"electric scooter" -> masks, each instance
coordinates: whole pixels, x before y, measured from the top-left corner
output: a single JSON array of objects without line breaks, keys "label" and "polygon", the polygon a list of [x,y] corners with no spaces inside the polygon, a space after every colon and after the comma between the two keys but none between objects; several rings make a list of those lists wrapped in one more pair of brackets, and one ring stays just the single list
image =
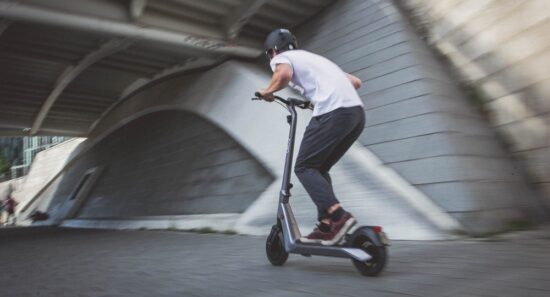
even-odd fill
[{"label": "electric scooter", "polygon": [[[290,181],[297,119],[296,107],[304,109],[312,109],[308,102],[293,98],[284,99],[274,95],[276,100],[288,110],[290,114],[286,117],[290,128],[282,185],[279,198],[277,218],[277,223],[273,225],[270,233],[266,241],[266,255],[272,265],[280,266],[285,263],[290,253],[295,254],[300,254],[307,257],[314,255],[333,257],[349,258],[360,273],[366,276],[376,276],[382,271],[386,264],[388,255],[387,248],[390,242],[380,226],[363,226],[356,228],[354,232],[346,234],[338,243],[329,246],[318,243],[300,243],[301,234],[289,203],[291,195],[290,190],[293,186]],[[257,91],[253,100],[262,100],[261,96]]]}]

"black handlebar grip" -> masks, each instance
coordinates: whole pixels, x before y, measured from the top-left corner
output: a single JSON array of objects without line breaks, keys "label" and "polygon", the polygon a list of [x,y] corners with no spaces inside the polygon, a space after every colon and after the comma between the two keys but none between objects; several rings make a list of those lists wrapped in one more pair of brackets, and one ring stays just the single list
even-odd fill
[{"label": "black handlebar grip", "polygon": [[259,92],[255,92],[254,95],[259,98],[262,98],[261,94]]}]

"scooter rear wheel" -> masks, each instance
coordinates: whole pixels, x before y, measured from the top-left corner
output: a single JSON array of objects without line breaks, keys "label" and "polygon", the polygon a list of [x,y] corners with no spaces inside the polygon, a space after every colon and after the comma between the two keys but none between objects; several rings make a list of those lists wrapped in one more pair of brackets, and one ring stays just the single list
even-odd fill
[{"label": "scooter rear wheel", "polygon": [[378,246],[373,243],[367,236],[359,236],[353,242],[352,246],[363,250],[367,253],[373,258],[367,261],[360,261],[353,259],[352,261],[355,267],[359,270],[362,275],[367,276],[376,276],[382,271],[385,266],[387,259],[387,252],[385,246]]},{"label": "scooter rear wheel", "polygon": [[274,225],[266,241],[266,253],[267,257],[271,264],[275,266],[279,266],[283,265],[286,261],[289,254],[285,251],[282,230],[276,225]]}]

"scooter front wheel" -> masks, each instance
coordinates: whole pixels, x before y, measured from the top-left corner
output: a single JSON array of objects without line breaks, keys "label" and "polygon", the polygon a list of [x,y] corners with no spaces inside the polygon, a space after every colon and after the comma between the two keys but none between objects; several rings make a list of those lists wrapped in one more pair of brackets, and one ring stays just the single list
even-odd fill
[{"label": "scooter front wheel", "polygon": [[279,266],[283,265],[286,261],[289,254],[285,251],[282,231],[278,225],[273,225],[272,229],[266,241],[266,253],[267,257],[271,264],[275,266]]},{"label": "scooter front wheel", "polygon": [[387,251],[385,246],[381,246],[377,245],[367,236],[357,236],[352,243],[353,247],[361,249],[370,255],[372,258],[366,261],[359,261],[354,259],[352,260],[354,265],[359,271],[362,274],[366,276],[376,276],[382,271],[385,266],[387,259]]}]

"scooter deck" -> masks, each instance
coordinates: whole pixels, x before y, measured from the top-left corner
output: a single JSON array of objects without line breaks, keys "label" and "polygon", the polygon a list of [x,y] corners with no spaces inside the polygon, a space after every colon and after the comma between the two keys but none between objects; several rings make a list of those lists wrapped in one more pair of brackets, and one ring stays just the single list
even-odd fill
[{"label": "scooter deck", "polygon": [[361,249],[335,245],[336,246],[330,246],[313,243],[304,244],[300,242],[293,242],[291,249],[287,252],[295,254],[308,255],[327,256],[331,257],[352,258],[361,261],[367,261],[372,258],[369,254],[362,250]]}]

